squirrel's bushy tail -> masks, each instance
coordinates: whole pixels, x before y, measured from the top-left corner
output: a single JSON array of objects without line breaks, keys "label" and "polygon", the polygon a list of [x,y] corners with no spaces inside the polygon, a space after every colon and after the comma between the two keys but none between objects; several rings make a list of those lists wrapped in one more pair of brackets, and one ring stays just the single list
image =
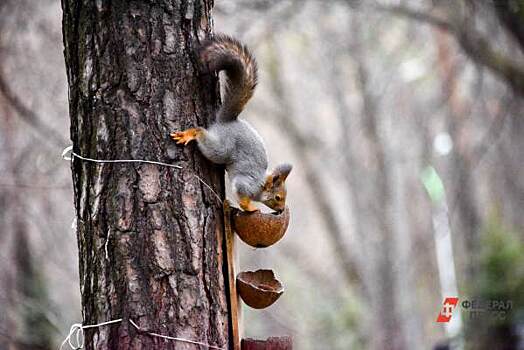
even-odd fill
[{"label": "squirrel's bushy tail", "polygon": [[199,52],[199,56],[201,63],[211,71],[219,71],[224,70],[226,74],[226,85],[221,108],[218,113],[218,120],[223,121],[228,121],[235,120],[241,112],[248,101],[252,96],[257,83],[257,65],[255,60],[250,51],[238,41],[228,36],[222,35],[218,35],[213,38],[202,43]]}]

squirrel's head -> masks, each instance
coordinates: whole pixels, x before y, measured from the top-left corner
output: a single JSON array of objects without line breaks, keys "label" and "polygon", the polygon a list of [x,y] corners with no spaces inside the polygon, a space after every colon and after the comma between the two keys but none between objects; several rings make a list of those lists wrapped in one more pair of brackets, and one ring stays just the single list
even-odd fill
[{"label": "squirrel's head", "polygon": [[285,207],[286,197],[287,193],[285,183],[287,177],[292,169],[292,165],[286,163],[277,166],[273,171],[273,172],[266,176],[266,178],[262,193],[261,194],[261,202],[270,208],[279,212],[283,211]]}]

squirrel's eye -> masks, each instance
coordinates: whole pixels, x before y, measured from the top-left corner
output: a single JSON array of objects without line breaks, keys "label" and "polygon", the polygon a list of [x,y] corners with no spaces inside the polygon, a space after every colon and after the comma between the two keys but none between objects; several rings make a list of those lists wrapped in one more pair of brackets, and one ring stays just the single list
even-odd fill
[{"label": "squirrel's eye", "polygon": [[282,199],[283,198],[279,195],[276,195],[275,198],[277,201],[281,201]]}]

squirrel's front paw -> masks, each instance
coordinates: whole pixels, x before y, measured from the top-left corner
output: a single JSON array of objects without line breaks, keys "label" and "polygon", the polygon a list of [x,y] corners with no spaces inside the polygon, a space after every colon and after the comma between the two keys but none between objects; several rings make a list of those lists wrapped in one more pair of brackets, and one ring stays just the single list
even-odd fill
[{"label": "squirrel's front paw", "polygon": [[191,140],[186,140],[185,136],[183,132],[172,132],[170,135],[172,139],[176,141],[178,145],[183,143],[185,145]]},{"label": "squirrel's front paw", "polygon": [[247,212],[252,213],[258,212],[260,209],[254,206],[249,206],[251,207],[244,208],[240,207],[244,210],[243,211]]},{"label": "squirrel's front paw", "polygon": [[184,131],[177,132],[173,132],[170,134],[171,138],[177,142],[177,144],[182,144],[186,145],[191,141],[197,139],[200,134],[201,134],[201,130],[197,128],[191,128],[193,129],[188,129]]},{"label": "squirrel's front paw", "polygon": [[242,197],[241,199],[240,197],[239,205],[243,211],[250,212],[255,212],[260,210],[252,203],[250,198],[248,197]]}]

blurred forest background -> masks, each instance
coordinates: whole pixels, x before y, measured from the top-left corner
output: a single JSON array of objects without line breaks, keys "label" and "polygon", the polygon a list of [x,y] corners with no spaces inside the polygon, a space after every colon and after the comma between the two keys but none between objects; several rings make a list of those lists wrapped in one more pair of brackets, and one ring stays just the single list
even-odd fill
[{"label": "blurred forest background", "polygon": [[[472,349],[524,349],[524,0],[408,0],[404,1],[312,0],[219,0],[214,4],[215,31],[228,33],[249,45],[259,62],[261,84],[243,116],[255,125],[267,142],[272,163],[290,160],[296,165],[287,185],[293,221],[284,240],[272,249],[253,250],[242,245],[241,262],[245,268],[274,268],[288,290],[275,305],[264,311],[244,309],[245,336],[258,337],[293,335],[296,349],[445,349],[449,347]],[[72,227],[73,209],[70,167],[59,155],[70,142],[66,78],[63,54],[60,1],[56,0],[0,0],[0,349],[52,349],[60,343],[72,323],[81,321],[76,240]],[[513,309],[500,319],[487,312],[472,320],[470,310],[460,308],[447,326],[435,322],[445,296],[466,299],[511,301]]]}]

